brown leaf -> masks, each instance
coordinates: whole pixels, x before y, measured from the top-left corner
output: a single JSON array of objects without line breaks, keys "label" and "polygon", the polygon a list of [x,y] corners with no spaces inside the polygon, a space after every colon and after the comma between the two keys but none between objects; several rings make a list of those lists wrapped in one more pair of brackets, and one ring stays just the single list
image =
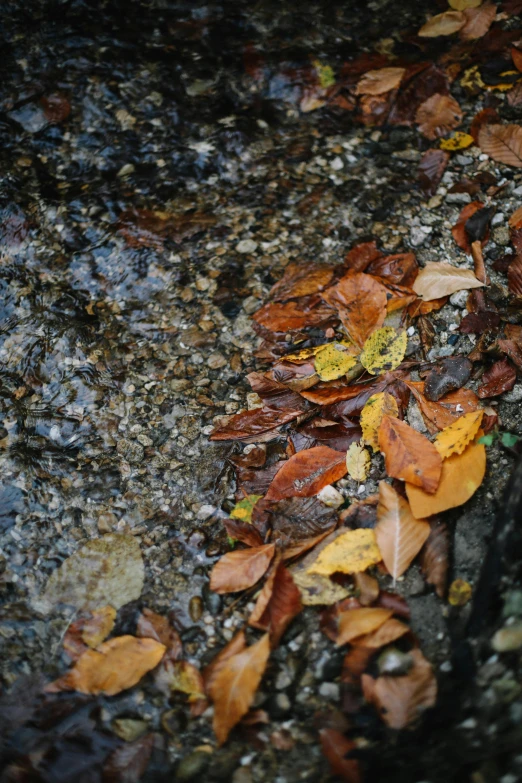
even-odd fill
[{"label": "brown leaf", "polygon": [[352,640],[352,644],[368,649],[374,650],[387,645],[410,632],[410,628],[405,624],[394,618],[388,618],[380,627],[373,631],[362,636]]},{"label": "brown leaf", "polygon": [[441,297],[450,295],[460,290],[467,290],[484,286],[481,282],[477,280],[474,274],[471,270],[457,268],[445,262],[427,262],[425,266],[419,273],[411,288],[427,302]]},{"label": "brown leaf", "polygon": [[430,139],[438,138],[447,134],[461,123],[462,119],[462,112],[459,105],[455,99],[448,95],[436,93],[421,104],[418,109],[415,118],[415,122],[419,125],[419,129],[423,135]]},{"label": "brown leaf", "polygon": [[160,615],[147,608],[144,608],[138,619],[136,633],[139,638],[151,638],[166,646],[165,658],[176,660],[181,657],[183,650],[181,639],[177,631],[172,627],[167,618]]},{"label": "brown leaf", "polygon": [[235,519],[230,518],[222,521],[230,538],[240,541],[250,547],[258,547],[263,545],[263,540],[258,530],[250,523]]},{"label": "brown leaf", "polygon": [[[277,646],[286,629],[293,619],[299,614],[302,609],[301,593],[295,584],[291,574],[281,562],[274,572],[274,578],[271,585],[265,593],[265,584],[255,607],[249,619],[249,624],[262,630],[268,630],[270,634],[270,641],[273,650]],[[266,600],[268,591],[270,594]]]},{"label": "brown leaf", "polygon": [[451,35],[460,30],[467,21],[463,13],[459,11],[446,11],[432,17],[422,26],[418,32],[419,37],[435,37]]},{"label": "brown leaf", "polygon": [[422,550],[420,556],[420,563],[422,572],[426,581],[434,586],[437,594],[440,598],[444,598],[446,593],[447,587],[449,563],[449,531],[446,522],[441,519],[435,518],[429,521],[430,527],[430,533]]},{"label": "brown leaf", "polygon": [[386,314],[387,295],[385,287],[369,275],[363,273],[349,272],[337,284],[326,291],[324,297],[329,304],[337,309],[339,317],[350,339],[357,347],[362,348],[366,340],[372,332],[383,324]]},{"label": "brown leaf", "polygon": [[346,644],[357,638],[374,631],[382,626],[392,615],[392,611],[381,608],[372,608],[364,607],[349,610],[341,613],[338,618],[338,632],[336,643],[339,646]]},{"label": "brown leaf", "polygon": [[500,316],[498,313],[491,311],[483,311],[476,313],[468,313],[462,320],[459,326],[459,331],[464,334],[481,334],[496,329],[500,324]]},{"label": "brown leaf", "polygon": [[248,588],[257,583],[267,570],[275,553],[275,544],[267,544],[249,549],[232,551],[221,557],[212,570],[210,578],[210,588],[215,592],[220,593],[237,592]]},{"label": "brown leaf", "polygon": [[511,47],[511,56],[514,64],[517,69],[522,72],[522,51],[515,47]]},{"label": "brown leaf", "polygon": [[522,167],[522,127],[515,124],[500,125],[489,124],[482,127],[479,133],[479,145],[482,151],[494,160],[507,165],[515,167]]},{"label": "brown leaf", "polygon": [[229,659],[243,651],[246,647],[246,639],[244,631],[241,630],[227,643],[205,668],[202,673],[203,678],[207,694],[209,694],[217,676]]},{"label": "brown leaf", "polygon": [[424,394],[424,383],[418,382],[405,381],[406,386],[411,390],[421,411],[425,423],[430,433],[433,434],[440,430],[444,429],[463,415],[463,414],[478,410],[478,399],[474,392],[464,388],[447,394],[437,402],[433,402],[427,399]]},{"label": "brown leaf", "polygon": [[484,209],[484,204],[479,201],[474,201],[464,206],[460,213],[458,221],[452,228],[452,234],[455,241],[459,247],[467,253],[471,253],[471,245],[470,238],[466,230],[466,223],[474,214]]},{"label": "brown leaf", "polygon": [[459,32],[459,36],[462,40],[467,41],[475,40],[481,38],[486,34],[494,20],[497,12],[497,6],[492,3],[486,3],[476,8],[468,8],[463,11],[466,20],[464,25]]},{"label": "brown leaf", "polygon": [[166,646],[152,639],[142,639],[124,635],[102,643],[96,650],[88,649],[79,659],[70,671],[46,687],[46,692],[57,692],[65,690],[75,690],[85,694],[102,694],[110,696],[132,687],[149,671],[157,666],[165,652]]},{"label": "brown leaf", "polygon": [[367,273],[385,279],[391,283],[399,286],[410,287],[417,276],[419,268],[414,253],[400,253],[397,254],[382,256],[375,260],[371,261],[367,268]]},{"label": "brown leaf", "polygon": [[116,611],[111,605],[93,610],[90,614],[75,621],[70,624],[64,637],[63,646],[65,651],[74,662],[89,648],[95,648],[107,637],[114,627]]},{"label": "brown leaf", "polygon": [[522,104],[522,82],[519,81],[507,94],[507,100],[508,104],[512,107],[520,107]]},{"label": "brown leaf", "polygon": [[484,373],[481,380],[482,382],[477,391],[478,396],[482,399],[497,396],[511,390],[515,386],[517,376],[516,370],[506,357],[505,359],[495,362],[489,370]]},{"label": "brown leaf", "polygon": [[508,356],[515,365],[520,369],[522,369],[522,348],[513,340],[509,340],[499,339],[497,342],[499,349]]},{"label": "brown leaf", "polygon": [[254,321],[270,332],[290,332],[308,327],[319,326],[327,322],[334,314],[331,308],[319,301],[311,307],[309,301],[301,299],[296,301],[289,301],[285,303],[268,303],[258,310],[252,317]]},{"label": "brown leaf", "polygon": [[287,497],[308,497],[316,495],[324,487],[342,478],[347,473],[345,454],[323,446],[319,446],[296,454],[283,464],[271,484],[265,497],[266,500],[281,500]]},{"label": "brown leaf", "polygon": [[353,646],[348,651],[343,661],[343,667],[341,675],[341,682],[354,686],[360,685],[361,676],[366,669],[371,658],[375,653],[377,649],[361,646]]},{"label": "brown leaf", "polygon": [[240,652],[224,660],[222,665],[212,678],[208,686],[209,693],[214,705],[213,728],[220,745],[226,741],[231,730],[247,712],[251,705],[267,664],[270,652],[270,644],[269,635],[265,634],[259,641]]},{"label": "brown leaf", "polygon": [[500,122],[500,118],[496,110],[490,107],[488,107],[477,113],[473,119],[471,124],[469,133],[473,137],[475,144],[478,144],[478,134],[483,125],[492,124],[497,124]]},{"label": "brown leaf", "polygon": [[405,572],[424,544],[429,535],[430,527],[427,521],[414,518],[407,502],[389,485],[385,481],[380,481],[379,488],[378,521],[375,531],[377,542],[385,564],[394,581]]},{"label": "brown leaf", "polygon": [[440,149],[429,149],[424,153],[419,164],[418,175],[420,187],[430,195],[435,193],[450,159],[450,153]]},{"label": "brown leaf", "polygon": [[395,67],[386,67],[380,69],[368,71],[361,78],[357,84],[355,91],[355,95],[380,95],[398,87],[405,72],[405,68]]},{"label": "brown leaf", "polygon": [[373,261],[379,258],[382,254],[377,248],[375,240],[356,244],[345,256],[345,264],[347,267],[355,272],[364,272],[367,266]]},{"label": "brown leaf", "polygon": [[510,292],[521,298],[522,296],[522,255],[518,253],[510,264],[507,271],[508,281],[508,285]]},{"label": "brown leaf", "polygon": [[326,506],[316,497],[307,498],[293,497],[278,502],[262,501],[265,506],[268,517],[267,526],[272,527],[272,541],[285,546],[320,535],[336,524],[337,518],[336,510]]},{"label": "brown leaf", "polygon": [[368,606],[374,602],[378,598],[379,592],[379,584],[377,579],[364,572],[358,572],[353,575],[354,583],[356,590],[358,590],[358,599],[363,606]]},{"label": "brown leaf", "polygon": [[428,492],[435,492],[439,482],[442,468],[442,461],[435,447],[426,437],[395,417],[384,415],[382,419],[379,431],[379,447],[385,458],[386,470],[389,475],[422,487]]},{"label": "brown leaf", "polygon": [[161,250],[165,239],[169,238],[178,243],[216,224],[216,217],[200,212],[196,212],[177,215],[166,212],[132,208],[121,213],[116,226],[117,232],[123,235],[128,245],[132,247],[152,247]]},{"label": "brown leaf", "polygon": [[359,763],[356,759],[347,758],[350,752],[356,748],[356,744],[351,740],[347,738],[340,732],[332,728],[322,728],[319,733],[322,751],[329,763],[333,773],[346,783],[362,783],[361,773]]},{"label": "brown leaf", "polygon": [[154,734],[147,734],[132,742],[126,742],[111,753],[105,762],[103,768],[103,783],[139,783],[148,766],[154,745]]},{"label": "brown leaf", "polygon": [[430,371],[425,380],[424,389],[424,394],[427,399],[431,401],[437,401],[449,392],[461,388],[469,380],[473,366],[470,360],[465,357],[459,356],[441,358],[434,369]]},{"label": "brown leaf", "polygon": [[290,299],[302,297],[317,293],[325,288],[330,282],[333,276],[333,270],[330,268],[304,264],[290,263],[286,268],[283,278],[274,285],[269,294],[270,300],[276,302],[282,302]]},{"label": "brown leaf", "polygon": [[383,720],[390,728],[401,729],[415,723],[423,711],[435,704],[437,693],[437,683],[430,663],[425,659],[420,650],[413,650],[409,653],[413,659],[414,665],[405,676],[382,676],[374,679],[369,675],[363,673],[362,680],[363,691],[366,699],[374,704]]}]

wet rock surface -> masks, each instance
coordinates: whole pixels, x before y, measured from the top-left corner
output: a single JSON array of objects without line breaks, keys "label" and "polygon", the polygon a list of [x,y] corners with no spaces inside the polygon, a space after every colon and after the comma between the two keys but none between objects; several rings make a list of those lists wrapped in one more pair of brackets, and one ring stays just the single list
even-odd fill
[{"label": "wet rock surface", "polygon": [[[75,696],[60,713],[61,695],[52,709],[53,740],[38,700],[42,682],[55,678],[69,663],[59,645],[73,614],[66,601],[47,612],[40,605],[49,581],[67,558],[106,534],[132,536],[139,546],[145,570],[142,594],[118,612],[117,631],[133,634],[138,610],[145,606],[171,618],[183,641],[186,659],[202,666],[244,625],[251,608],[247,598],[221,597],[208,590],[208,572],[229,546],[221,520],[235,503],[230,459],[244,447],[207,441],[217,419],[248,407],[246,374],[264,366],[253,356],[259,342],[249,320],[291,261],[340,262],[351,245],[372,235],[388,253],[415,251],[419,263],[463,257],[450,234],[464,201],[447,197],[452,183],[481,169],[506,180],[494,203],[507,216],[520,205],[521,174],[482,160],[476,146],[453,158],[431,200],[416,185],[416,165],[427,145],[413,128],[364,128],[341,112],[299,113],[305,87],[303,71],[315,57],[335,68],[352,52],[372,51],[395,30],[417,29],[427,10],[416,2],[304,6],[296,22],[295,7],[281,4],[100,3],[98,7],[76,0],[26,7],[8,1],[1,22],[6,42],[0,98],[0,463],[0,671],[5,710],[6,764],[38,749],[50,757],[37,780],[69,781],[98,768],[120,743],[153,732],[155,748],[143,780],[317,781],[330,779],[317,742],[314,714],[338,702],[340,664],[311,607],[291,625],[274,657],[254,706],[267,712],[267,725],[242,727],[225,748],[217,749],[208,713],[192,718],[183,699],[159,693],[150,678],[114,698]],[[354,719],[371,723],[376,752],[368,751],[370,780],[435,781],[458,779],[515,781],[522,772],[520,749],[520,598],[514,566],[502,573],[506,615],[473,645],[479,666],[474,683],[470,652],[459,636],[470,608],[450,608],[411,573],[397,586],[410,603],[413,628],[439,676],[442,700],[429,725],[396,741],[365,711]],[[515,456],[497,442],[488,449],[488,478],[464,510],[454,512],[455,542],[451,574],[475,584],[491,540],[493,523]],[[430,360],[470,353],[477,338],[457,331],[467,300],[455,295],[435,316]],[[506,431],[521,433],[517,388],[493,401]],[[68,714],[79,716],[72,737],[92,744],[74,774],[67,766]],[[497,219],[488,248],[492,258],[502,255],[510,235]],[[346,497],[365,497],[378,486],[371,478],[363,491],[347,478],[342,489]],[[387,671],[406,665],[399,654],[381,662]],[[420,741],[427,750],[422,760],[416,757]],[[460,103],[471,111],[472,100],[462,95]],[[26,693],[17,708],[16,687]]]}]

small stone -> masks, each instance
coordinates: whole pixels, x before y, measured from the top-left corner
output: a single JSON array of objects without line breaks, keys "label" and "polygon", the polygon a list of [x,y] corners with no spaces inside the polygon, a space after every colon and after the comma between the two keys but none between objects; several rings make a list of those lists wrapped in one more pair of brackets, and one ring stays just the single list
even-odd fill
[{"label": "small stone", "polygon": [[455,161],[458,165],[465,166],[469,165],[473,162],[473,158],[469,156],[460,154],[455,155]]},{"label": "small stone", "polygon": [[117,524],[117,517],[112,513],[109,512],[100,514],[98,518],[98,529],[100,533],[111,533]]},{"label": "small stone", "polygon": [[189,781],[193,780],[201,774],[208,766],[211,757],[209,753],[204,751],[194,751],[182,759],[178,767],[175,778],[176,781]]},{"label": "small stone", "polygon": [[498,212],[492,217],[491,222],[491,226],[494,227],[501,225],[504,221],[505,217],[503,213],[499,212]]},{"label": "small stone", "polygon": [[493,649],[497,652],[507,652],[517,650],[522,648],[522,621],[518,621],[510,625],[505,626],[494,634],[491,642]]},{"label": "small stone", "polygon": [[327,699],[334,701],[338,701],[340,697],[340,688],[339,684],[335,683],[327,682],[323,682],[319,688],[319,695]]},{"label": "small stone", "polygon": [[469,293],[467,290],[463,290],[456,292],[450,296],[450,303],[454,306],[463,309],[466,305]]},{"label": "small stone", "polygon": [[215,513],[216,507],[212,505],[208,504],[203,504],[199,509],[196,514],[197,518],[201,520],[206,520]]},{"label": "small stone", "polygon": [[212,353],[208,358],[207,363],[210,369],[218,369],[223,367],[227,365],[227,360],[222,354],[218,353]]},{"label": "small stone", "polygon": [[290,686],[292,682],[292,679],[290,675],[286,670],[282,670],[277,676],[275,683],[276,690],[284,690]]},{"label": "small stone", "polygon": [[522,617],[522,590],[512,590],[506,595],[502,614],[504,617],[517,616]]},{"label": "small stone", "polygon": [[124,164],[120,169],[117,174],[118,177],[122,178],[128,176],[133,173],[134,173],[135,169],[134,165],[129,163],[130,164]]},{"label": "small stone", "polygon": [[317,497],[322,503],[328,507],[333,508],[339,508],[343,504],[345,499],[343,495],[336,489],[331,485],[327,485],[318,493]]},{"label": "small stone", "polygon": [[447,203],[452,204],[460,204],[464,205],[471,202],[471,197],[469,193],[464,192],[462,193],[448,193],[445,199]]},{"label": "small stone", "polygon": [[112,724],[112,731],[120,738],[127,742],[132,742],[139,738],[147,731],[148,725],[145,721],[128,718],[116,718]]},{"label": "small stone", "polygon": [[244,239],[239,242],[236,246],[236,250],[238,253],[245,254],[254,253],[258,246],[258,245],[254,240],[250,239]]},{"label": "small stone", "polygon": [[333,170],[338,171],[340,170],[344,167],[344,163],[342,159],[338,156],[331,161],[330,166]]},{"label": "small stone", "polygon": [[198,622],[201,618],[203,614],[204,607],[203,606],[203,602],[200,596],[194,596],[190,599],[189,606],[189,613],[191,618],[194,623]]},{"label": "small stone", "polygon": [[243,309],[248,315],[252,315],[260,306],[260,300],[253,296],[249,296],[243,301],[242,305]]},{"label": "small stone", "polygon": [[232,776],[231,783],[252,783],[253,779],[251,769],[249,766],[244,766],[237,769]]},{"label": "small stone", "polygon": [[511,403],[519,403],[522,399],[522,384],[518,383],[509,391],[503,394],[502,400]]},{"label": "small stone", "polygon": [[432,231],[432,226],[419,226],[417,227],[412,227],[410,233],[410,241],[413,247],[417,247],[421,245]]},{"label": "small stone", "polygon": [[492,240],[498,245],[505,246],[509,244],[510,240],[510,234],[509,230],[507,226],[500,226],[492,231]]},{"label": "small stone", "polygon": [[442,200],[443,200],[441,195],[436,195],[432,197],[431,197],[428,202],[428,207],[429,209],[433,209],[437,208],[442,204]]},{"label": "small stone", "polygon": [[410,669],[413,662],[411,656],[407,653],[402,652],[396,648],[391,647],[381,653],[377,661],[380,675],[391,675],[396,676],[406,674]]},{"label": "small stone", "polygon": [[193,385],[188,379],[174,379],[170,381],[170,386],[173,392],[178,392],[185,391]]}]

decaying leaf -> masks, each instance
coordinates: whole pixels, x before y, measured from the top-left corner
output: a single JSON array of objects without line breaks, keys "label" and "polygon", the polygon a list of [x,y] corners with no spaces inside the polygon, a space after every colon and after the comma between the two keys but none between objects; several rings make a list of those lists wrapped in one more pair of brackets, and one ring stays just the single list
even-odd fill
[{"label": "decaying leaf", "polygon": [[380,481],[379,488],[378,521],[375,531],[376,540],[385,565],[394,580],[403,574],[420,551],[430,533],[430,527],[428,523],[418,517],[414,518],[407,502],[386,482]]},{"label": "decaying leaf", "polygon": [[277,646],[286,629],[291,622],[302,610],[301,594],[290,572],[283,563],[279,563],[274,571],[273,578],[267,580],[259,596],[255,607],[249,619],[249,624],[262,630],[269,631],[272,649]]},{"label": "decaying leaf", "polygon": [[449,139],[443,139],[440,143],[440,149],[448,151],[457,151],[463,149],[465,149],[474,143],[473,137],[469,134],[457,131]]},{"label": "decaying leaf", "polygon": [[231,730],[247,712],[251,705],[267,664],[270,652],[270,643],[269,634],[265,634],[259,641],[236,654],[223,660],[222,665],[214,674],[207,686],[209,694],[214,704],[213,728],[219,743],[223,744],[227,739]]},{"label": "decaying leaf", "polygon": [[61,603],[87,610],[109,605],[117,610],[124,605],[140,597],[144,581],[144,567],[139,544],[134,536],[119,534],[109,534],[97,539],[91,540],[53,572],[47,583],[43,596],[32,603],[38,611],[48,613],[54,605]]},{"label": "decaying leaf", "polygon": [[406,483],[406,491],[412,512],[416,519],[422,519],[452,508],[457,507],[469,500],[481,484],[485,475],[486,461],[485,447],[478,443],[472,443],[460,454],[454,454],[443,461],[440,482],[435,494],[429,494],[420,488],[411,484]]},{"label": "decaying leaf", "polygon": [[338,379],[344,375],[357,364],[357,358],[349,353],[344,345],[340,343],[330,343],[321,348],[316,354],[314,366],[319,378],[323,381],[328,381]]},{"label": "decaying leaf", "polygon": [[266,572],[275,553],[275,544],[267,544],[261,546],[229,552],[218,561],[211,572],[210,586],[213,591],[220,593],[237,592],[253,586]]},{"label": "decaying leaf", "polygon": [[419,37],[435,37],[451,35],[459,31],[464,25],[466,21],[464,14],[459,11],[446,11],[446,12],[433,16],[422,26],[418,32]]},{"label": "decaying leaf", "polygon": [[178,633],[172,626],[167,618],[158,614],[147,608],[144,608],[139,616],[137,625],[136,636],[144,638],[152,638],[166,646],[166,650],[164,659],[176,660],[181,657],[183,650],[181,639]]},{"label": "decaying leaf", "polygon": [[79,618],[70,624],[64,637],[63,644],[64,650],[72,660],[76,661],[85,651],[87,647],[94,648],[104,641],[114,627],[116,615],[116,611],[112,606],[107,606],[94,610],[86,616]]},{"label": "decaying leaf", "polygon": [[434,139],[445,135],[456,128],[462,122],[462,112],[459,105],[455,99],[448,95],[436,93],[421,104],[418,109],[416,115],[415,120],[424,136],[429,139]]},{"label": "decaying leaf", "polygon": [[430,528],[430,533],[422,550],[420,556],[420,563],[422,572],[426,581],[434,586],[438,596],[444,598],[447,586],[447,578],[449,566],[449,533],[448,526],[444,520],[435,517],[429,520]]},{"label": "decaying leaf", "polygon": [[345,454],[323,446],[318,446],[311,449],[299,452],[286,461],[277,473],[269,487],[264,500],[281,500],[288,497],[309,497],[315,495],[325,486],[333,483],[343,477],[347,472]]},{"label": "decaying leaf", "polygon": [[441,149],[429,149],[424,153],[419,164],[418,175],[419,184],[424,191],[431,195],[435,193],[450,159],[449,153]]},{"label": "decaying leaf", "polygon": [[471,598],[472,594],[472,586],[466,581],[458,578],[451,583],[448,593],[448,602],[453,606],[463,606],[467,604]]},{"label": "decaying leaf", "polygon": [[361,412],[360,420],[363,436],[363,441],[367,444],[371,446],[374,452],[379,451],[378,435],[381,422],[384,415],[388,415],[392,417],[398,417],[398,406],[395,397],[387,392],[380,392],[371,396]]},{"label": "decaying leaf", "polygon": [[318,326],[328,321],[334,313],[330,308],[320,301],[319,297],[313,297],[313,302],[301,299],[284,303],[273,302],[265,305],[253,315],[253,320],[265,329],[271,332],[286,332],[313,326]]},{"label": "decaying leaf", "polygon": [[252,518],[253,509],[257,502],[263,495],[249,495],[236,504],[230,513],[230,517],[244,522],[250,523]]},{"label": "decaying leaf", "polygon": [[428,492],[434,493],[439,483],[442,467],[442,459],[433,444],[423,435],[398,418],[384,415],[382,419],[379,431],[379,447],[385,458],[386,468],[388,475],[411,483],[424,488]]},{"label": "decaying leaf", "polygon": [[478,141],[481,150],[494,160],[507,165],[515,167],[522,167],[522,127],[515,124],[508,124],[504,125],[496,124],[486,124],[479,130]]},{"label": "decaying leaf", "polygon": [[461,454],[470,442],[474,440],[480,427],[484,412],[483,410],[478,410],[464,415],[438,433],[433,443],[443,460],[454,454]]},{"label": "decaying leaf", "polygon": [[385,287],[374,278],[364,273],[349,271],[337,284],[326,291],[323,297],[331,306],[336,308],[340,319],[351,341],[361,349],[371,333],[383,324],[386,314],[387,295]]},{"label": "decaying leaf", "polygon": [[365,94],[366,95],[380,95],[398,87],[405,72],[405,68],[395,67],[388,67],[369,71],[362,76],[357,85],[355,91],[357,95]]},{"label": "decaying leaf", "polygon": [[382,626],[384,622],[390,618],[393,614],[392,610],[380,608],[356,608],[340,613],[338,620],[338,635],[335,643],[339,646],[346,644],[357,638],[374,631]]},{"label": "decaying leaf", "polygon": [[348,473],[353,480],[360,482],[365,481],[367,477],[371,462],[369,453],[360,443],[354,442],[349,447],[346,454],[346,464]]},{"label": "decaying leaf", "polygon": [[406,352],[407,342],[407,333],[404,331],[397,333],[397,331],[391,327],[385,327],[375,330],[364,344],[364,349],[360,357],[360,362],[367,371],[373,375],[381,375],[388,371],[396,369],[402,361]]},{"label": "decaying leaf", "polygon": [[349,574],[364,571],[370,566],[379,562],[382,558],[376,542],[374,530],[361,528],[340,533],[332,542],[322,550],[316,560],[307,568],[307,573],[328,576],[337,572]]},{"label": "decaying leaf", "polygon": [[509,360],[505,358],[494,363],[482,376],[482,382],[477,391],[478,396],[482,399],[497,396],[512,389],[516,382],[517,372]]},{"label": "decaying leaf", "polygon": [[477,280],[472,270],[456,268],[445,262],[427,262],[426,266],[420,271],[412,287],[414,291],[426,301],[430,301],[453,294],[457,291],[482,287],[484,284]]},{"label": "decaying leaf", "polygon": [[294,580],[300,592],[303,605],[310,606],[332,605],[345,598],[350,594],[347,588],[332,581],[329,577],[314,573],[308,573],[306,569],[300,566],[292,569],[292,573]]},{"label": "decaying leaf", "polygon": [[89,649],[80,657],[73,668],[57,680],[46,687],[47,692],[57,692],[67,690],[75,690],[85,694],[95,694],[114,695],[135,685],[143,676],[160,662],[166,650],[164,645],[152,639],[137,638],[127,635],[111,639],[103,643],[95,650]]},{"label": "decaying leaf", "polygon": [[353,575],[353,578],[355,587],[358,592],[358,599],[362,606],[370,606],[378,597],[380,591],[378,580],[364,572],[358,572]]}]

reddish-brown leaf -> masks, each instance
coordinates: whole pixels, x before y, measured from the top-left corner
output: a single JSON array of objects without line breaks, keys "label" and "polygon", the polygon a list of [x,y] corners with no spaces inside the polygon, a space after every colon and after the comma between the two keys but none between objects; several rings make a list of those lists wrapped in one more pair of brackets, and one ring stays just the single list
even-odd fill
[{"label": "reddish-brown leaf", "polygon": [[258,547],[263,545],[263,540],[257,528],[251,524],[238,519],[229,518],[222,521],[227,531],[228,536],[245,544],[250,547]]},{"label": "reddish-brown leaf", "polygon": [[208,690],[214,704],[213,728],[219,743],[223,744],[227,739],[231,730],[247,712],[251,705],[267,664],[270,652],[270,644],[269,635],[265,634],[259,641],[235,655],[223,660],[221,667],[216,671],[208,684]]},{"label": "reddish-brown leaf", "polygon": [[449,425],[465,414],[477,410],[479,406],[477,397],[473,391],[463,388],[445,395],[438,402],[433,402],[427,399],[424,394],[424,383],[420,382],[404,381],[413,394],[420,409],[425,423],[430,433],[433,434]]},{"label": "reddish-brown leaf", "polygon": [[181,639],[178,633],[170,624],[167,618],[160,615],[145,607],[139,616],[137,625],[136,636],[143,638],[152,638],[166,646],[165,658],[176,660],[182,656],[183,650]]},{"label": "reddish-brown leaf", "polygon": [[522,369],[522,348],[514,340],[498,339],[497,343],[500,350],[507,355],[516,366],[520,369]]},{"label": "reddish-brown leaf", "polygon": [[515,167],[522,167],[522,127],[514,124],[500,125],[489,124],[483,126],[479,132],[479,145],[482,151],[494,160],[507,165]]},{"label": "reddish-brown leaf", "polygon": [[482,382],[477,391],[478,396],[482,399],[497,396],[511,390],[514,386],[516,382],[516,370],[506,357],[505,359],[495,362],[489,370],[484,373],[481,380]]},{"label": "reddish-brown leaf", "polygon": [[358,596],[360,603],[364,606],[369,606],[378,598],[379,592],[379,584],[377,579],[364,572],[357,572],[353,576],[355,586],[358,591]]},{"label": "reddish-brown leaf", "polygon": [[511,47],[511,53],[512,59],[515,66],[518,70],[522,72],[522,51],[515,47]]},{"label": "reddish-brown leaf", "polygon": [[274,302],[283,302],[290,299],[302,297],[317,293],[325,288],[330,282],[333,276],[333,271],[331,268],[315,266],[310,264],[306,265],[301,263],[291,263],[286,268],[283,278],[274,285],[271,290],[269,296],[270,300]]},{"label": "reddish-brown leaf", "polygon": [[366,699],[374,704],[383,720],[390,728],[401,729],[415,723],[423,711],[435,704],[437,693],[437,683],[430,663],[425,659],[420,650],[412,650],[410,654],[413,660],[413,666],[405,676],[382,676],[374,679],[369,675],[363,673],[362,680],[363,691]]},{"label": "reddish-brown leaf", "polygon": [[462,119],[462,112],[459,105],[455,99],[448,95],[436,93],[422,103],[418,109],[415,118],[416,123],[419,125],[419,130],[429,139],[433,139],[438,138],[447,134],[461,123]]},{"label": "reddish-brown leaf", "polygon": [[522,82],[518,82],[507,94],[507,100],[508,104],[512,107],[520,107],[522,104]]},{"label": "reddish-brown leaf", "polygon": [[382,254],[378,249],[375,240],[361,243],[354,246],[345,256],[345,264],[347,267],[355,272],[364,272],[367,266],[372,262],[379,258]]},{"label": "reddish-brown leaf", "polygon": [[407,501],[403,498],[386,482],[380,481],[379,488],[378,521],[375,531],[377,542],[387,569],[395,580],[405,572],[424,544],[430,532],[430,525],[425,521],[414,518]]},{"label": "reddish-brown leaf", "polygon": [[422,487],[428,492],[435,492],[439,482],[442,468],[442,460],[433,444],[423,435],[404,422],[388,415],[383,415],[379,431],[379,447],[385,458],[386,470],[388,475]]},{"label": "reddish-brown leaf", "polygon": [[394,618],[389,618],[377,629],[358,638],[352,640],[352,644],[368,649],[377,649],[387,645],[410,632],[410,628],[405,624]]},{"label": "reddish-brown leaf", "polygon": [[375,329],[379,328],[385,322],[387,301],[386,290],[382,284],[369,275],[362,273],[349,272],[337,284],[326,291],[324,298],[329,304],[337,309],[339,317],[349,337],[359,348],[363,347],[366,340]]},{"label": "reddish-brown leaf", "polygon": [[482,110],[476,114],[472,121],[469,133],[473,137],[475,144],[478,144],[478,134],[483,125],[492,124],[497,124],[500,122],[500,118],[495,109],[489,107]]},{"label": "reddish-brown leaf", "polygon": [[457,222],[452,229],[452,234],[455,241],[459,247],[467,253],[471,253],[471,243],[465,228],[465,225],[469,218],[478,211],[483,209],[485,205],[482,202],[476,201],[468,204],[462,209]]},{"label": "reddish-brown leaf", "polygon": [[517,254],[509,266],[507,271],[509,291],[519,297],[522,297],[522,254]]},{"label": "reddish-brown leaf", "polygon": [[358,646],[354,646],[349,649],[343,661],[343,667],[341,675],[341,682],[354,686],[360,685],[361,676],[366,669],[371,658],[375,654],[376,650],[368,647]]},{"label": "reddish-brown leaf", "polygon": [[393,255],[382,256],[375,260],[371,261],[366,270],[367,273],[385,279],[391,283],[401,286],[410,287],[414,281],[418,273],[418,265],[414,253],[401,253]]},{"label": "reddish-brown leaf", "polygon": [[217,593],[237,592],[253,586],[266,572],[275,553],[275,544],[267,544],[248,549],[233,551],[226,554],[217,562],[212,570],[210,578],[210,588]]},{"label": "reddish-brown leaf", "polygon": [[217,676],[229,659],[234,656],[242,652],[246,647],[246,639],[244,631],[242,629],[219,652],[206,667],[202,673],[203,678],[207,694],[209,694]]},{"label": "reddish-brown leaf", "polygon": [[356,748],[356,744],[351,740],[347,738],[340,732],[332,728],[324,728],[319,731],[322,752],[329,763],[333,773],[346,783],[362,783],[362,779],[359,762],[355,759],[351,759],[346,757]]},{"label": "reddish-brown leaf", "polygon": [[270,332],[290,332],[307,327],[318,326],[327,322],[334,313],[330,307],[323,303],[318,303],[311,308],[302,299],[283,303],[274,302],[266,304],[252,316],[253,320]]},{"label": "reddish-brown leaf", "polygon": [[283,464],[271,484],[265,497],[266,500],[281,500],[288,497],[310,497],[316,495],[323,487],[336,481],[343,477],[347,472],[345,456],[344,452],[339,452],[324,446],[318,446],[296,454]]},{"label": "reddish-brown leaf", "polygon": [[437,594],[440,598],[444,598],[446,593],[447,588],[449,561],[449,532],[448,527],[445,521],[437,518],[429,519],[430,529],[430,533],[422,550],[420,556],[421,569],[424,577],[428,583],[434,585]]},{"label": "reddish-brown leaf", "polygon": [[429,149],[424,154],[419,164],[418,175],[419,183],[422,189],[430,195],[435,193],[450,159],[450,153],[440,149]]},{"label": "reddish-brown leaf", "polygon": [[459,36],[462,40],[467,41],[475,40],[484,36],[488,31],[495,18],[497,11],[497,6],[492,3],[485,3],[479,7],[465,9],[463,13],[466,19],[464,26],[459,30]]},{"label": "reddish-brown leaf", "polygon": [[264,586],[249,620],[249,624],[262,630],[268,630],[270,634],[270,642],[273,649],[277,646],[286,629],[291,622],[302,610],[301,594],[294,582],[292,575],[283,564],[280,563],[274,571],[274,577],[269,586]]},{"label": "reddish-brown leaf", "polygon": [[356,85],[355,92],[356,95],[380,95],[398,87],[405,72],[405,68],[391,67],[385,67],[378,69],[369,71],[364,74]]}]

